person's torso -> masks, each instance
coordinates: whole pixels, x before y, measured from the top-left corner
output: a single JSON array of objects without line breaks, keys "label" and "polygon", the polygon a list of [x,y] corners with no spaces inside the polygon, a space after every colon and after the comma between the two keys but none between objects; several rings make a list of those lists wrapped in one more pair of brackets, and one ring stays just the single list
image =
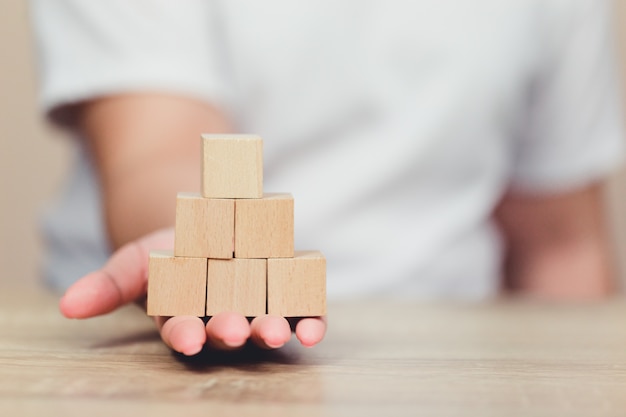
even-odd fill
[{"label": "person's torso", "polygon": [[265,141],[265,190],[294,192],[296,203],[296,247],[322,249],[329,258],[329,292],[345,294],[404,292],[427,296],[452,293],[482,295],[493,290],[499,259],[497,240],[488,217],[505,188],[519,122],[526,103],[529,74],[535,62],[533,8],[526,2],[479,1],[450,3],[437,1],[257,2],[241,0],[220,2],[221,19],[216,38],[220,39],[235,121],[239,130],[261,134]]}]

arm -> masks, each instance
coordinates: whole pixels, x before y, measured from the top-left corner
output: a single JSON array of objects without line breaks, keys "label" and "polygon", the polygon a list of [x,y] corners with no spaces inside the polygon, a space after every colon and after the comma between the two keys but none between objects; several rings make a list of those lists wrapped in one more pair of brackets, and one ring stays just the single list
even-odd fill
[{"label": "arm", "polygon": [[[543,42],[539,48],[543,57],[531,74],[526,104],[515,146],[511,180],[514,185],[536,193],[509,192],[496,212],[508,245],[507,279],[512,287],[524,293],[553,299],[587,299],[605,296],[614,290],[614,268],[604,209],[601,181],[619,166],[624,153],[621,100],[614,46],[612,6],[610,1],[585,1],[561,2],[557,7],[546,8],[540,31]],[[576,184],[590,184],[576,189]],[[549,190],[571,190],[554,193]]]},{"label": "arm", "polygon": [[90,146],[101,182],[106,225],[110,240],[114,249],[159,228],[173,226],[175,215],[175,200],[177,192],[200,190],[200,132],[227,132],[231,130],[229,122],[217,109],[203,102],[172,96],[152,94],[136,95],[122,95],[99,99],[85,104],[80,112],[79,128]]},{"label": "arm", "polygon": [[[203,132],[222,132],[230,130],[229,122],[217,109],[205,103],[179,97],[154,94],[134,94],[98,99],[83,105],[79,110],[78,126],[90,147],[102,185],[102,193],[107,229],[113,248],[118,249],[103,268],[84,277],[69,289],[61,301],[61,310],[69,318],[84,318],[107,313],[124,304],[145,298],[148,254],[151,249],[172,247],[175,212],[175,199],[177,192],[199,190],[200,157],[199,134]],[[200,318],[186,316],[156,319],[163,341],[177,351],[190,355],[197,353],[205,343],[221,349],[239,348],[250,338],[262,348],[278,348],[289,340],[291,333],[290,325],[284,318],[273,316],[256,317],[250,324],[243,315],[227,312],[213,316],[205,326]],[[322,339],[325,331],[324,319],[311,318],[299,321],[295,327],[296,335],[304,345],[313,346]]]},{"label": "arm", "polygon": [[531,296],[559,300],[577,300],[596,299],[609,295],[614,289],[614,268],[605,215],[602,188],[598,183],[582,189],[558,195],[542,196],[511,192],[506,195],[494,214],[502,230],[507,246],[505,273],[506,284],[512,289]]}]

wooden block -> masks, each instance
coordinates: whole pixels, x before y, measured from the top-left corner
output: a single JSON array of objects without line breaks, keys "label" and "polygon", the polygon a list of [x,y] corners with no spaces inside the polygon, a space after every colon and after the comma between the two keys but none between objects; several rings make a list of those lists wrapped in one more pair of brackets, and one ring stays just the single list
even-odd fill
[{"label": "wooden block", "polygon": [[263,166],[262,141],[260,137],[253,135],[214,135],[202,134],[202,195],[207,198],[261,198],[263,194]]},{"label": "wooden block", "polygon": [[207,259],[203,258],[173,257],[173,251],[152,251],[150,255],[149,266],[147,309],[147,314],[153,316],[168,316],[189,315],[203,317],[205,313],[207,265]]},{"label": "wooden block", "polygon": [[284,258],[268,259],[267,286],[268,299],[267,304],[268,314],[274,314],[286,317],[307,316],[321,316],[326,314],[326,259],[320,251],[297,251],[293,258]]},{"label": "wooden block", "polygon": [[176,208],[175,239],[174,252],[175,256],[229,259],[233,257],[234,243],[234,214],[235,204],[233,199],[212,199],[202,198],[199,193],[179,193],[177,197]]},{"label": "wooden block", "polygon": [[263,259],[237,259],[225,260],[209,259],[208,264],[206,315],[211,316],[224,311],[235,311],[247,316],[255,316],[264,315],[266,311],[266,281],[267,261]]},{"label": "wooden block", "polygon": [[286,258],[293,257],[294,251],[294,200],[292,194],[265,194],[262,199],[235,200],[235,258]]}]

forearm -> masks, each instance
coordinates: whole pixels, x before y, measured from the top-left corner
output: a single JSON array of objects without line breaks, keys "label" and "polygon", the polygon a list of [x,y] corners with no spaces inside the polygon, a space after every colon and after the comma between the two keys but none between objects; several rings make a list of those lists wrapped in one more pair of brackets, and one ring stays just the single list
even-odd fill
[{"label": "forearm", "polygon": [[115,248],[157,229],[174,225],[175,215],[175,195],[181,191],[198,191],[200,175],[200,132],[226,132],[232,130],[225,117],[208,104],[179,97],[155,94],[115,95],[84,104],[81,110],[80,128],[91,149],[101,184],[103,205],[107,230],[111,244]]},{"label": "forearm", "polygon": [[586,189],[563,195],[549,197],[507,196],[499,208],[497,214],[507,245],[506,268],[506,281],[510,288],[524,294],[546,298],[561,299],[585,299],[596,298],[608,295],[614,290],[614,264],[605,216],[604,202],[601,185],[595,185]]}]

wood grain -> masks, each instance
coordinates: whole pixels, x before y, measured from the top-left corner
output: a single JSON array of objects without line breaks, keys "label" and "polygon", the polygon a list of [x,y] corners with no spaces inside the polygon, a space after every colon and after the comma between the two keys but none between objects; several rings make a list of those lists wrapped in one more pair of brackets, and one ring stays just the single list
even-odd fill
[{"label": "wood grain", "polygon": [[233,257],[234,243],[234,199],[212,199],[204,198],[198,193],[179,193],[176,202],[175,241],[174,252],[177,256],[229,259]]},{"label": "wood grain", "polygon": [[284,258],[293,257],[294,251],[294,200],[292,194],[270,193],[265,193],[262,199],[251,199],[235,200],[235,258]]},{"label": "wood grain", "polygon": [[262,139],[254,135],[242,135],[232,134],[228,135],[204,134],[200,136],[202,141],[202,168],[201,185],[202,195],[207,198],[261,198],[263,194],[263,154]]},{"label": "wood grain", "polygon": [[299,347],[294,339],[281,352],[244,351],[221,354],[208,352],[192,360],[173,355],[161,341],[152,321],[133,305],[107,316],[85,321],[66,320],[57,312],[58,297],[40,290],[8,290],[3,285],[0,289],[0,416],[58,416],[79,415],[100,416],[149,414],[153,417],[178,415],[297,416],[525,416],[623,416],[626,405],[626,298],[588,305],[551,305],[529,301],[503,301],[474,304],[441,304],[394,301],[363,301],[329,304],[329,326],[325,342],[311,350]]},{"label": "wood grain", "polygon": [[233,259],[227,260],[209,259],[208,266],[206,316],[211,316],[224,311],[234,311],[250,317],[265,315],[266,311],[266,281],[267,261],[263,259]]},{"label": "wood grain", "polygon": [[201,258],[175,257],[172,251],[152,251],[150,255],[148,275],[148,287],[147,310],[148,315],[155,316],[193,315],[200,317],[204,316],[207,272],[207,259]]},{"label": "wood grain", "polygon": [[268,259],[267,272],[267,288],[268,298],[267,303],[268,313],[286,317],[307,316],[322,316],[326,314],[326,259],[320,251],[296,251],[293,258],[282,258]]}]

